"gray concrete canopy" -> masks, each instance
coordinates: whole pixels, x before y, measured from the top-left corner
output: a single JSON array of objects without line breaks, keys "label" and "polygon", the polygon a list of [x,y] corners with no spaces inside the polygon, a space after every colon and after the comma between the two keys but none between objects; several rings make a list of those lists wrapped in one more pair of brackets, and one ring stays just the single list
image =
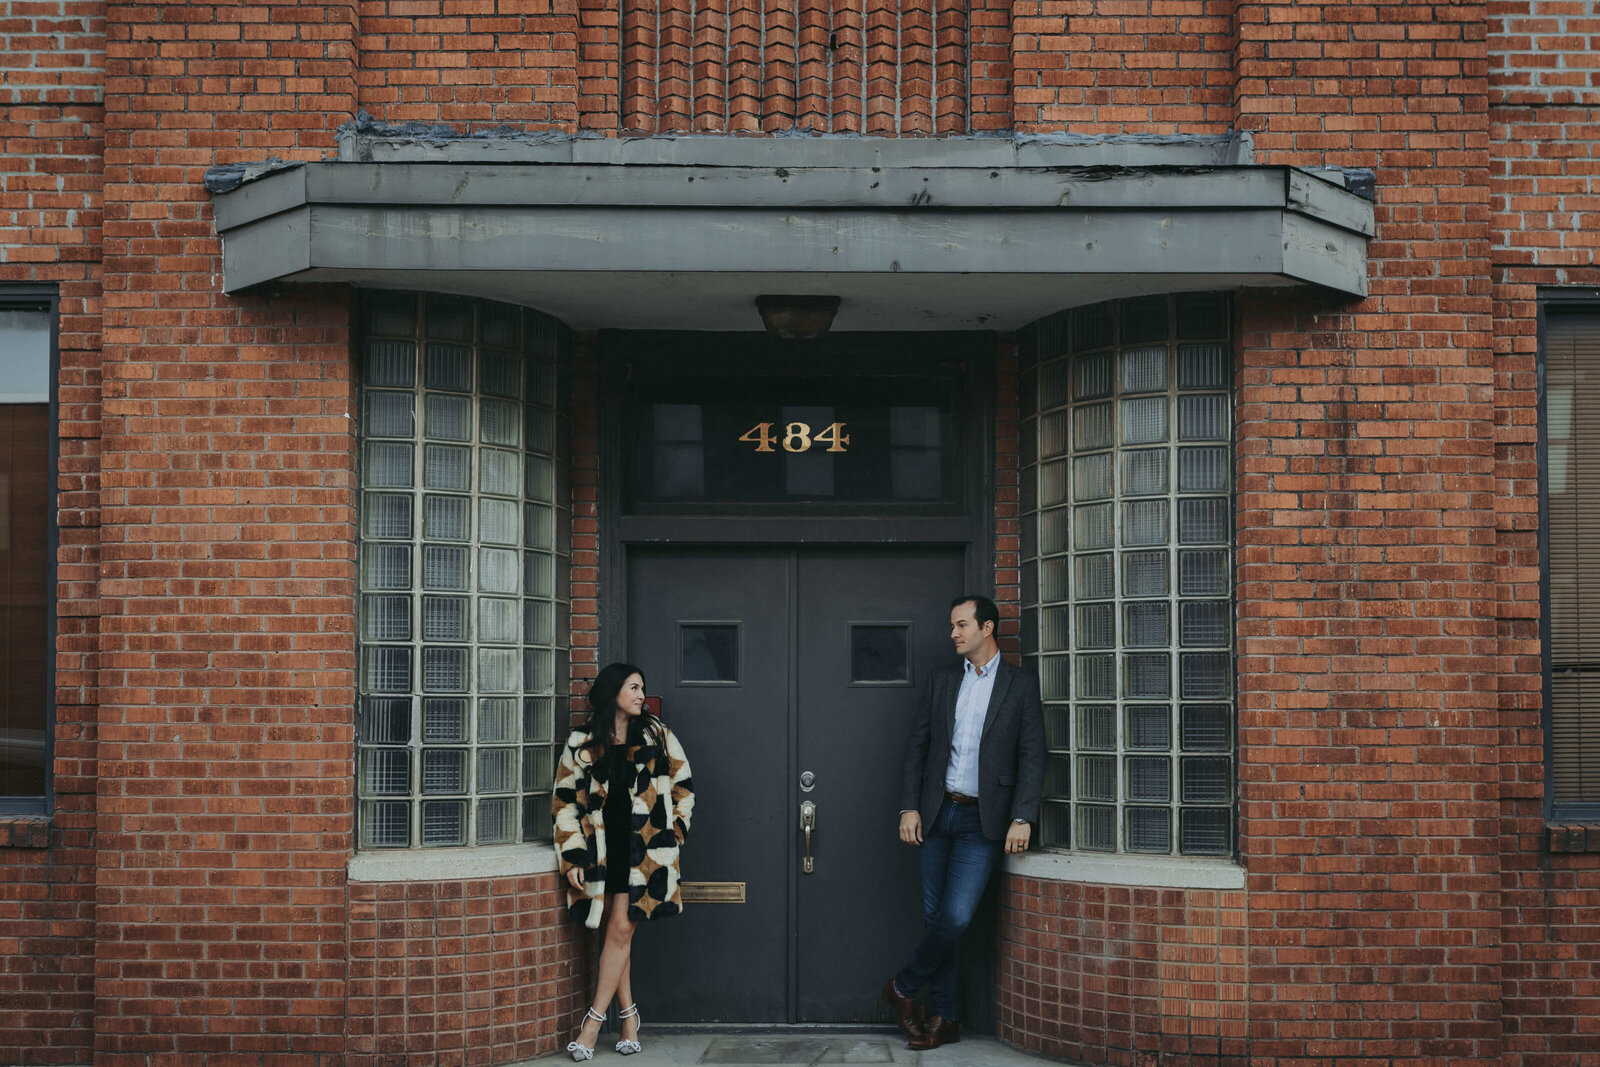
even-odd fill
[{"label": "gray concrete canopy", "polygon": [[[397,147],[392,138],[344,145],[347,159],[271,170],[215,196],[216,219],[224,250],[224,288],[230,292],[269,282],[334,282],[470,294],[537,307],[576,328],[759,329],[753,302],[759,293],[833,294],[842,297],[836,330],[1013,329],[1054,311],[1117,296],[1191,289],[1315,285],[1361,297],[1367,290],[1366,244],[1373,232],[1372,204],[1344,187],[1341,176],[1216,161],[1231,156],[1215,147],[1094,146],[983,139],[949,141],[684,138],[636,141],[415,142]],[[1120,154],[1138,165],[1106,162]]]}]

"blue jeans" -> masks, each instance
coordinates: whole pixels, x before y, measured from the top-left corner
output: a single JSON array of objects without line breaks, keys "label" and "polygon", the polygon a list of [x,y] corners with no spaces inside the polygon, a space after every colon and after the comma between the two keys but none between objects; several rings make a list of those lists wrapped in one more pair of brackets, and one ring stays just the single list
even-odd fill
[{"label": "blue jeans", "polygon": [[947,799],[942,805],[931,827],[926,829],[920,855],[922,877],[925,930],[914,949],[909,963],[893,979],[900,992],[913,996],[924,984],[929,984],[933,1013],[947,1020],[956,1019],[957,943],[970,923],[991,874],[1003,850],[1004,841],[987,839],[983,834],[977,805],[958,805]]}]

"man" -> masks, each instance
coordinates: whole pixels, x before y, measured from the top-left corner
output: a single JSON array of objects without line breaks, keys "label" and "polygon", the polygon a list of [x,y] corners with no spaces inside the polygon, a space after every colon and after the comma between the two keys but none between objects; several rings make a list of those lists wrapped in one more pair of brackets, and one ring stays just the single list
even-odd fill
[{"label": "man", "polygon": [[[925,930],[905,967],[884,986],[883,997],[895,1009],[897,1022],[910,1039],[911,1049],[929,1050],[960,1040],[956,1008],[956,945],[969,923],[1001,853],[1025,852],[1040,808],[1045,756],[1044,726],[1037,678],[1002,660],[995,637],[999,611],[989,598],[968,595],[951,603],[951,637],[962,664],[934,672],[924,691],[904,757],[900,839],[920,847]],[[930,986],[933,1016],[923,1023],[913,997],[924,983]]]}]

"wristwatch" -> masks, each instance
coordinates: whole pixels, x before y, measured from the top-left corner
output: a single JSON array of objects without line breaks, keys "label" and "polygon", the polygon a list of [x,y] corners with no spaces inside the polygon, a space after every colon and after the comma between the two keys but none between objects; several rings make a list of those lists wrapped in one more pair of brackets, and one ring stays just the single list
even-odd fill
[{"label": "wristwatch", "polygon": [[1012,820],[1013,824],[1028,824],[1028,820],[1020,818],[1015,818]]}]

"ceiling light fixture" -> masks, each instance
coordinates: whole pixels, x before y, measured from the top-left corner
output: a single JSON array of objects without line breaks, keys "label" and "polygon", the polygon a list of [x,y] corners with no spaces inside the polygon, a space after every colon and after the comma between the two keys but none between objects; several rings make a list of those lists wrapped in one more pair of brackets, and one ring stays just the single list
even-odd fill
[{"label": "ceiling light fixture", "polygon": [[760,295],[754,299],[767,332],[785,340],[808,340],[820,337],[828,333],[841,301],[839,297],[828,295]]}]

